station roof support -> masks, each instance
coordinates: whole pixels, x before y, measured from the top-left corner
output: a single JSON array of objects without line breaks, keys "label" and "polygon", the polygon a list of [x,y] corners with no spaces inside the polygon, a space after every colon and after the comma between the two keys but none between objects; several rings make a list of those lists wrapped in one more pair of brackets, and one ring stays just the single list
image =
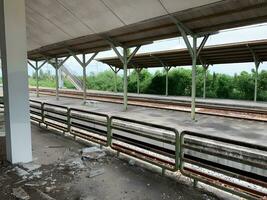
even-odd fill
[{"label": "station roof support", "polygon": [[0,40],[1,56],[3,79],[3,93],[5,110],[4,108],[6,143],[6,150],[7,160],[12,163],[27,162],[32,161],[32,154],[31,131],[30,124],[29,101],[28,85],[27,62],[26,28],[25,13],[25,0],[16,1],[18,0],[0,0]]},{"label": "station roof support", "polygon": [[[196,70],[197,60],[201,51],[205,45],[209,37],[209,34],[204,35],[204,37],[201,42],[198,48],[197,45],[197,39],[201,36],[194,33],[187,28],[175,18],[171,16],[171,17],[176,25],[181,34],[184,41],[191,57],[192,61],[192,81],[191,100],[191,119],[194,120],[196,119],[195,113],[195,109],[196,89]],[[188,35],[189,35],[193,38],[192,46],[189,40]]]},{"label": "station roof support", "polygon": [[120,68],[118,68],[114,67],[114,69],[110,64],[109,66],[114,73],[114,92],[117,93],[117,74],[120,70]]},{"label": "station roof support", "polygon": [[127,96],[128,90],[128,85],[127,74],[128,64],[130,61],[134,56],[140,48],[142,46],[140,45],[136,47],[135,47],[134,51],[129,55],[127,55],[128,48],[123,46],[124,45],[120,45],[123,49],[123,55],[119,52],[116,46],[118,43],[115,42],[110,39],[107,39],[107,41],[110,45],[111,47],[114,51],[122,63],[123,65],[123,73],[124,71],[123,76],[123,99],[124,109],[126,112],[128,105],[128,94]]},{"label": "station roof support", "polygon": [[70,56],[67,56],[66,58],[61,61],[57,58],[55,58],[52,62],[51,58],[49,58],[45,57],[46,61],[50,64],[55,68],[56,80],[56,99],[59,100],[59,84],[58,71],[61,66],[67,61]]},{"label": "station roof support", "polygon": [[168,78],[169,70],[173,67],[169,65],[156,56],[151,54],[150,53],[150,57],[154,58],[155,60],[159,62],[160,65],[164,68],[166,73],[165,86],[165,94],[167,97],[169,92],[168,91],[169,87],[168,86],[169,76]]},{"label": "station roof support", "polygon": [[253,57],[254,62],[255,66],[255,74],[254,89],[254,100],[256,103],[257,99],[258,93],[257,95],[258,87],[258,70],[261,62],[259,57],[257,55],[253,49],[253,48],[248,45],[248,47]]},{"label": "station roof support", "polygon": [[171,68],[171,66],[166,66],[164,67],[166,74],[166,81],[165,79],[166,82],[165,87],[166,85],[165,91],[165,95],[168,96],[169,94],[168,95],[169,91],[169,82],[168,84],[169,80],[169,71]]},{"label": "station roof support", "polygon": [[86,79],[87,75],[86,74],[86,68],[93,60],[96,56],[97,56],[98,52],[95,52],[86,62],[86,54],[82,54],[82,60],[80,60],[78,56],[73,52],[70,49],[69,51],[70,53],[80,65],[83,69],[83,98],[84,104],[86,104],[86,100],[87,100],[86,96],[87,86],[86,81],[87,83]]},{"label": "station roof support", "polygon": [[141,67],[135,67],[135,70],[137,74],[137,94],[140,94],[140,74],[143,68]]},{"label": "station roof support", "polygon": [[207,71],[209,67],[209,64],[206,64],[201,61],[203,69],[204,69],[204,73],[203,84],[203,99],[207,98],[206,97],[206,85],[207,75]]},{"label": "station roof support", "polygon": [[44,61],[43,62],[39,67],[38,62],[39,61],[35,61],[35,65],[33,64],[28,60],[28,64],[35,70],[36,82],[36,96],[39,97],[39,71],[47,62],[46,60]]}]

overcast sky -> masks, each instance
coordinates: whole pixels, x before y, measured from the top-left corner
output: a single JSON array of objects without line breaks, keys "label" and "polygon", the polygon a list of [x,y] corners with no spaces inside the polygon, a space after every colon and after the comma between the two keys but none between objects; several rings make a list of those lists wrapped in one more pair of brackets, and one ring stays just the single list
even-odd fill
[{"label": "overcast sky", "polygon": [[[237,42],[246,41],[256,40],[261,39],[267,39],[267,24],[261,24],[257,25],[226,30],[222,31],[217,34],[210,36],[205,46],[210,45],[221,44]],[[182,48],[186,47],[182,39],[183,38],[170,38],[172,39],[163,40],[154,42],[153,44],[142,46],[138,52],[139,53],[158,51],[175,49]],[[209,69],[212,72],[223,73],[231,75],[238,74],[243,71],[247,71],[250,72],[253,67],[254,69],[254,63],[241,63],[236,64],[223,64],[211,66]],[[82,68],[77,63],[74,58],[70,57],[67,62],[66,60],[65,66],[72,71],[75,75],[82,75]],[[95,73],[101,72],[110,68],[107,65],[94,61],[87,67],[87,72],[88,74],[92,72]],[[103,58],[105,57],[116,56],[114,52],[112,50],[99,53],[96,58]],[[54,71],[52,67],[48,65],[43,66],[43,70],[49,70],[53,73]],[[267,70],[267,63],[260,64],[260,70]],[[150,69],[151,72],[155,72],[157,70],[161,70],[161,68],[156,68],[154,69]],[[32,68],[29,68],[29,75],[33,72]]]}]

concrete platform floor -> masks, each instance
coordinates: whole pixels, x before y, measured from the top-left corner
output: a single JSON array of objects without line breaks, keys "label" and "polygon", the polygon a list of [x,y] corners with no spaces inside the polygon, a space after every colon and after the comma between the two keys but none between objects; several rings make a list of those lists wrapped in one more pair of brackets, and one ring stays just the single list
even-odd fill
[{"label": "concrete platform floor", "polygon": [[[202,103],[215,105],[228,106],[238,107],[253,108],[262,109],[267,110],[267,102],[261,101],[257,101],[257,102],[245,100],[226,99],[206,98],[205,99],[197,97],[196,99],[196,103]],[[145,94],[128,93],[129,98],[130,97],[136,97],[152,99],[161,100],[183,102],[191,102],[191,97],[187,96],[170,96],[172,95],[167,96],[163,95]],[[91,90],[87,90],[88,96],[90,96],[90,94],[107,95],[112,95],[119,96],[123,97],[123,93],[117,93],[106,91]],[[82,94],[82,92],[80,91],[69,89],[63,89],[63,90],[79,92]],[[50,89],[55,90],[54,88],[43,88],[46,89]],[[34,87],[30,87],[34,89],[36,88]]]},{"label": "concrete platform floor", "polygon": [[[194,188],[185,181],[179,180],[181,176],[177,173],[171,178],[141,167],[136,163],[130,164],[127,159],[118,158],[113,154],[106,151],[106,156],[96,161],[82,161],[78,151],[88,145],[83,144],[57,134],[53,134],[47,130],[41,129],[33,124],[32,129],[33,153],[34,160],[33,164],[29,164],[28,168],[23,165],[13,166],[9,165],[5,166],[0,166],[0,200],[11,200],[15,199],[12,194],[13,188],[21,188],[34,200],[43,200],[41,199],[51,200],[55,199],[60,200],[151,200],[161,200],[165,199],[176,200],[208,200],[214,200],[221,199],[202,189],[198,188]],[[98,176],[90,177],[93,170],[98,170],[102,171]],[[32,171],[30,171],[30,167],[35,167]],[[22,172],[20,171],[24,169],[24,177]]]},{"label": "concrete platform floor", "polygon": [[123,111],[123,106],[119,104],[101,102],[93,101],[88,101],[88,105],[83,105],[81,100],[69,98],[61,98],[58,102],[54,96],[43,96],[36,98],[34,94],[31,94],[31,99],[40,101],[45,102],[83,109],[117,116],[121,116],[138,120],[146,121],[152,123],[164,125],[176,128],[180,132],[184,130],[195,131],[205,134],[218,136],[232,139],[267,146],[267,123],[245,120],[228,118],[206,115],[197,114],[197,121],[193,122],[190,118],[190,113],[158,109],[148,108],[136,106],[129,106],[127,112]]}]

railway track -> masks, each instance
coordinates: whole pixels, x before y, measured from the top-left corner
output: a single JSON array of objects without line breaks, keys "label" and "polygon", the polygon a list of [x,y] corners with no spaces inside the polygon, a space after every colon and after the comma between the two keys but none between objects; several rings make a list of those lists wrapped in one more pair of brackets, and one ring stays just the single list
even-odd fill
[{"label": "railway track", "polygon": [[[258,121],[267,122],[267,110],[260,108],[247,107],[237,106],[231,106],[218,104],[198,103],[196,105],[196,113],[210,115],[226,117]],[[171,100],[161,99],[155,99],[144,97],[138,97],[128,96],[128,104],[130,105],[148,107],[153,108],[170,110],[186,112],[191,112],[191,106],[190,102],[184,101]],[[119,95],[113,94],[89,93],[87,93],[87,100],[93,100],[105,102],[109,102],[121,104],[123,103],[123,97]],[[83,93],[79,91],[69,90],[60,90],[59,96],[79,99],[83,99]],[[55,90],[46,88],[42,88],[38,91],[43,95],[54,96],[55,94]],[[30,88],[30,92],[36,92],[35,88]]]}]

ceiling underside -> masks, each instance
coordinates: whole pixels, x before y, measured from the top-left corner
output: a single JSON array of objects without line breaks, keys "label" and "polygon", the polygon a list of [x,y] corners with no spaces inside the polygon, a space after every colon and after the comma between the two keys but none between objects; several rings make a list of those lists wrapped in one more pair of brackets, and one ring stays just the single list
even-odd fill
[{"label": "ceiling underside", "polygon": [[111,49],[107,39],[111,39],[118,44],[128,47],[132,47],[138,45],[151,43],[156,40],[176,37],[180,35],[176,26],[170,16],[170,13],[179,21],[195,33],[201,33],[214,32],[225,29],[265,22],[267,21],[267,0],[204,0],[200,1],[190,0],[134,0],[97,0],[26,0],[27,31],[28,43],[28,59],[41,60],[44,56],[51,57],[62,57],[68,55],[70,50],[76,53],[89,53]]},{"label": "ceiling underside", "polygon": [[[254,62],[253,56],[252,52],[254,52],[258,60],[262,62],[267,60],[267,40],[259,40],[257,41],[252,41],[239,43],[235,43],[222,45],[216,45],[205,47],[200,53],[200,57],[203,64],[207,64],[211,65],[216,64],[239,63],[250,62]],[[180,50],[175,50],[160,52],[140,54],[132,58],[127,68],[141,67],[142,68],[163,67],[163,65],[170,66],[188,66],[192,65],[192,60],[189,54],[187,49],[178,49]],[[121,61],[116,57],[111,58],[101,59],[97,60],[111,66],[119,68],[123,68]],[[202,64],[199,59],[197,62],[198,65]]]}]

